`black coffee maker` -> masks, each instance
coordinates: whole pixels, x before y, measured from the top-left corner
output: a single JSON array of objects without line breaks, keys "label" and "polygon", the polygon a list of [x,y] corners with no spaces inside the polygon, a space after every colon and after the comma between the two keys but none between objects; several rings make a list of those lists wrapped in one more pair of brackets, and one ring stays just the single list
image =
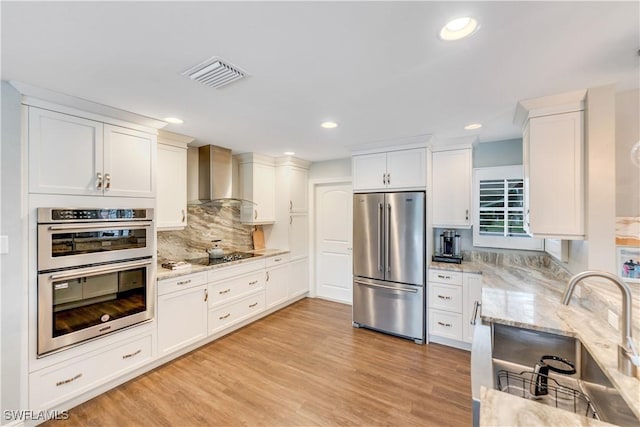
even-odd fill
[{"label": "black coffee maker", "polygon": [[440,251],[432,256],[432,260],[440,262],[461,263],[462,261],[462,257],[460,249],[460,235],[454,230],[444,230],[442,234],[440,234]]}]

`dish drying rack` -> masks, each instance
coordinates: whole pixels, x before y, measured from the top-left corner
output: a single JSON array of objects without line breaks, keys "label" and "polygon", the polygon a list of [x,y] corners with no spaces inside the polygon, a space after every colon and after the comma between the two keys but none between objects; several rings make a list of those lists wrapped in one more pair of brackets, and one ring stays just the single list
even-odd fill
[{"label": "dish drying rack", "polygon": [[[547,405],[581,414],[589,418],[599,419],[597,413],[588,396],[581,392],[572,388],[560,384],[555,379],[543,374],[531,371],[524,371],[517,373],[504,370],[500,370],[497,374],[497,386],[498,390],[527,399],[537,401]],[[533,391],[536,387],[536,383],[539,376],[547,377],[547,383],[546,388],[548,392],[546,395],[535,395]]]}]

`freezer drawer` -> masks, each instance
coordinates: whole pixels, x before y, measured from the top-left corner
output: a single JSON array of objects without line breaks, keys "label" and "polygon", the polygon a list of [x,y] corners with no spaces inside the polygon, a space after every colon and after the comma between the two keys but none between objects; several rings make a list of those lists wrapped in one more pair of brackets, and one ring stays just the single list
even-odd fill
[{"label": "freezer drawer", "polygon": [[354,326],[360,326],[375,329],[381,331],[414,339],[418,343],[424,343],[425,323],[424,287],[420,286],[404,285],[389,282],[360,278],[354,278],[353,288],[354,292],[353,307],[353,318]]}]

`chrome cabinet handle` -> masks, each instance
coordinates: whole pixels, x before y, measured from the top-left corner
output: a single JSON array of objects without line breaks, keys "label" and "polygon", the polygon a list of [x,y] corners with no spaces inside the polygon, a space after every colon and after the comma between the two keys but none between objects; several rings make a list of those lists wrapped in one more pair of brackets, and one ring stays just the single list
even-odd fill
[{"label": "chrome cabinet handle", "polygon": [[282,261],[282,258],[276,258],[275,257],[274,262],[278,262]]},{"label": "chrome cabinet handle", "polygon": [[267,270],[266,275],[266,281],[268,282],[270,279],[269,273]]},{"label": "chrome cabinet handle", "polygon": [[479,309],[481,305],[482,304],[478,301],[475,301],[474,304],[474,309],[472,317],[470,321],[471,326],[472,325],[476,325],[476,321]]},{"label": "chrome cabinet handle", "polygon": [[250,285],[254,285],[258,283],[258,280],[255,280],[248,283]]},{"label": "chrome cabinet handle", "polygon": [[438,325],[445,327],[452,327],[452,325],[448,323],[444,323],[439,321],[438,322],[437,321]]},{"label": "chrome cabinet handle", "polygon": [[290,221],[289,222],[291,226],[292,224],[292,218],[294,217],[290,216]]},{"label": "chrome cabinet handle", "polygon": [[102,189],[103,182],[103,178],[101,173],[98,172],[97,174],[96,185],[96,189]]},{"label": "chrome cabinet handle", "polygon": [[230,292],[232,290],[229,288],[223,291],[219,291],[219,294],[222,295]]},{"label": "chrome cabinet handle", "polygon": [[258,216],[258,212],[256,208],[254,211],[254,220],[256,220]]},{"label": "chrome cabinet handle", "polygon": [[191,283],[191,279],[183,281],[179,281],[175,284],[180,285],[185,285]]},{"label": "chrome cabinet handle", "polygon": [[109,173],[106,173],[105,176],[105,191],[111,190],[110,189],[111,185],[110,180],[111,178]]},{"label": "chrome cabinet handle", "polygon": [[228,313],[227,314],[220,317],[219,316],[219,320],[223,320],[227,318],[232,314]]},{"label": "chrome cabinet handle", "polygon": [[207,302],[208,300],[208,291],[206,288],[204,291],[204,301]]},{"label": "chrome cabinet handle", "polygon": [[469,211],[468,208],[465,212],[465,220],[469,220]]},{"label": "chrome cabinet handle", "polygon": [[383,185],[387,184],[386,183],[386,173],[383,173]]},{"label": "chrome cabinet handle", "polygon": [[182,221],[180,222],[184,223],[186,219],[186,214],[184,209],[181,210],[182,214]]},{"label": "chrome cabinet handle", "polygon": [[441,279],[451,279],[451,276],[447,276],[439,274],[436,276]]},{"label": "chrome cabinet handle", "polygon": [[58,387],[72,382],[82,377],[83,374],[81,372],[73,377],[65,380],[63,380],[56,382],[56,386]]},{"label": "chrome cabinet handle", "polygon": [[390,173],[387,173],[387,185],[391,184],[390,183]]},{"label": "chrome cabinet handle", "polygon": [[290,201],[290,211],[292,211],[293,207],[293,203],[291,199]]},{"label": "chrome cabinet handle", "polygon": [[247,307],[252,308],[258,305],[258,302],[256,302],[254,303],[249,305],[249,306]]},{"label": "chrome cabinet handle", "polygon": [[453,299],[449,296],[437,295],[438,298],[446,300],[450,300]]},{"label": "chrome cabinet handle", "polygon": [[141,353],[141,351],[143,350],[139,349],[133,353],[123,355],[122,358],[123,360],[126,359],[133,357]]},{"label": "chrome cabinet handle", "polygon": [[530,211],[531,210],[527,209],[526,216],[526,225],[528,229],[530,226]]}]

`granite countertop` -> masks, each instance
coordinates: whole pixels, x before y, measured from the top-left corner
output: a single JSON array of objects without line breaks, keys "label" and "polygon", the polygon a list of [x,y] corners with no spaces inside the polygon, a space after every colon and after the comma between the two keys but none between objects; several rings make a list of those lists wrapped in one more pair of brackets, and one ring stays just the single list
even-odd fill
[{"label": "granite countertop", "polygon": [[[561,296],[570,277],[569,273],[547,257],[532,257],[494,254],[493,259],[486,256],[470,257],[469,261],[461,264],[431,263],[430,268],[483,274],[481,317],[485,323],[497,323],[574,337],[580,340],[638,418],[640,418],[640,379],[622,375],[617,369],[617,349],[621,334],[608,324],[606,318],[608,308],[619,312],[621,305],[620,293],[616,286],[586,279],[578,286],[570,304],[566,306],[561,303]],[[481,414],[485,413],[483,425],[540,426],[549,425],[549,417],[557,409],[516,397],[520,402],[514,403],[512,395],[492,390],[485,393],[481,402]],[[640,289],[632,285],[634,321],[634,339],[638,343],[638,324],[640,309]],[[596,425],[586,417],[578,417],[576,421],[564,423],[553,421],[553,425]]]},{"label": "granite countertop", "polygon": [[185,275],[214,269],[225,268],[241,264],[252,262],[266,258],[289,253],[289,250],[273,249],[264,249],[260,250],[246,251],[244,252],[256,254],[257,256],[219,264],[207,266],[198,264],[192,264],[192,266],[186,269],[172,270],[164,268],[158,263],[156,276],[158,281],[178,277]]}]

